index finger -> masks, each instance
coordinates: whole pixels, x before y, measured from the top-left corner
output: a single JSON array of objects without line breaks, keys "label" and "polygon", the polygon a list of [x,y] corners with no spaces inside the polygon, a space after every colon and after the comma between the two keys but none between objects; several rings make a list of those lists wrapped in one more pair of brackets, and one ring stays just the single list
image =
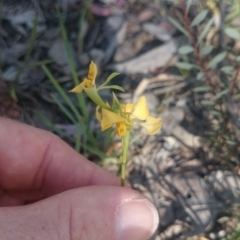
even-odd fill
[{"label": "index finger", "polygon": [[119,185],[118,178],[86,159],[75,151],[58,137],[52,133],[39,129],[8,119],[0,118],[0,183],[2,188],[9,190],[36,190],[40,189],[48,196],[70,189],[90,185]]}]

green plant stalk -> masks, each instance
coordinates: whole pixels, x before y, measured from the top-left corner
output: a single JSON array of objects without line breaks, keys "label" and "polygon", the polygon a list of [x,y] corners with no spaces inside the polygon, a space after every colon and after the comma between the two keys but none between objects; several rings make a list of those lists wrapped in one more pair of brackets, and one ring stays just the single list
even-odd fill
[{"label": "green plant stalk", "polygon": [[[71,72],[75,86],[79,85],[79,81],[76,70],[74,65],[73,58],[69,44],[69,42],[65,26],[64,25],[63,19],[60,13],[59,9],[57,9],[57,11],[60,23],[60,26],[65,47],[67,54],[68,59]],[[86,122],[88,121],[89,117],[86,106],[85,98],[84,98],[83,94],[77,94],[77,98],[81,109]]]},{"label": "green plant stalk", "polygon": [[121,172],[121,186],[125,187],[125,174],[126,170],[127,156],[129,144],[130,136],[130,131],[127,131],[125,136],[123,137],[122,138],[122,155]]}]

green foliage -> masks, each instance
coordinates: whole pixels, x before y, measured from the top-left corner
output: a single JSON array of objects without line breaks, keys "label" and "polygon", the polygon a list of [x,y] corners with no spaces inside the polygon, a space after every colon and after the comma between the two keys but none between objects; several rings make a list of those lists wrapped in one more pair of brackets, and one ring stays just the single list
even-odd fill
[{"label": "green foliage", "polygon": [[238,40],[240,39],[240,32],[237,30],[233,28],[226,28],[225,31],[226,35],[227,35],[231,38]]},{"label": "green foliage", "polygon": [[211,18],[207,23],[205,26],[198,39],[198,43],[202,42],[202,41],[205,37],[209,31],[214,21],[214,18]]},{"label": "green foliage", "polygon": [[[71,142],[75,144],[75,148],[78,153],[81,149],[85,154],[88,153],[98,156],[101,159],[105,158],[105,153],[99,150],[96,133],[94,134],[92,130],[89,125],[89,121],[90,117],[87,108],[84,96],[81,93],[73,96],[77,98],[78,106],[75,105],[69,95],[64,88],[60,85],[58,81],[51,72],[49,68],[47,67],[45,62],[41,62],[40,65],[51,83],[54,86],[60,97],[58,97],[54,94],[51,95],[53,102],[55,102],[61,112],[65,115],[69,122],[69,124],[73,124],[76,126],[76,130],[75,137],[69,135],[58,128],[45,117],[41,114],[37,113],[44,123],[54,131],[61,136],[67,138]],[[79,81],[76,70],[74,64],[66,29],[64,25],[63,19],[59,11],[57,9],[60,25],[60,27],[67,54],[69,65],[71,72],[74,85],[78,85]],[[112,76],[112,78],[117,75],[116,74]],[[92,95],[96,96],[91,93],[88,94]],[[105,106],[107,104],[101,103]]]},{"label": "green foliage", "polygon": [[174,65],[181,69],[186,70],[190,70],[194,68],[198,68],[198,66],[190,63],[184,62],[178,62]]},{"label": "green foliage", "polygon": [[240,238],[240,225],[238,225],[235,231],[232,235],[230,239],[231,240],[239,240]]},{"label": "green foliage", "polygon": [[181,54],[183,55],[191,53],[194,51],[193,47],[189,45],[184,45],[186,46],[181,46],[178,51],[180,55]]},{"label": "green foliage", "polygon": [[177,21],[173,18],[169,16],[168,17],[169,21],[180,31],[187,36],[189,36],[187,30]]},{"label": "green foliage", "polygon": [[210,54],[213,49],[213,46],[211,45],[205,45],[207,46],[203,46],[200,50],[200,55],[203,56]]},{"label": "green foliage", "polygon": [[191,24],[192,28],[193,27],[200,24],[205,18],[207,16],[208,10],[203,10],[203,11],[197,14],[197,15],[193,20]]},{"label": "green foliage", "polygon": [[[233,112],[232,107],[235,101],[240,98],[240,84],[237,75],[240,71],[240,56],[237,55],[232,42],[240,39],[240,28],[234,23],[235,17],[239,17],[240,11],[240,1],[232,0],[230,2],[224,1],[225,6],[230,5],[220,11],[218,4],[212,6],[194,2],[194,9],[200,9],[194,18],[189,12],[193,0],[185,1],[186,5],[182,2],[180,9],[182,12],[183,17],[179,19],[168,18],[171,22],[180,32],[189,37],[190,44],[180,46],[178,50],[181,60],[175,64],[181,73],[190,78],[196,79],[195,83],[192,89],[193,94],[197,96],[198,102],[208,117],[209,127],[205,133],[206,143],[214,159],[218,159],[224,163],[229,162],[239,165],[239,159],[240,155],[238,147],[240,140],[239,122],[240,117],[239,114],[235,116]],[[221,13],[222,22],[216,22]],[[233,11],[232,3],[236,7]],[[232,7],[232,12],[228,12]]]},{"label": "green foliage", "polygon": [[228,52],[224,51],[218,54],[208,63],[207,68],[214,68],[218,65],[217,64],[224,60],[225,56],[226,58],[227,53]]}]

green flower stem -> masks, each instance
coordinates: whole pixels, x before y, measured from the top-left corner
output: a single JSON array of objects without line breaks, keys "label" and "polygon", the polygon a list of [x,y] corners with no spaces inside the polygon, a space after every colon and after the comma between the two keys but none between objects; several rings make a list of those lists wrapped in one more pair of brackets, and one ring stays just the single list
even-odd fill
[{"label": "green flower stem", "polygon": [[121,186],[125,186],[125,174],[127,159],[128,148],[129,146],[130,133],[131,132],[127,131],[125,136],[122,139],[122,155],[121,172]]}]

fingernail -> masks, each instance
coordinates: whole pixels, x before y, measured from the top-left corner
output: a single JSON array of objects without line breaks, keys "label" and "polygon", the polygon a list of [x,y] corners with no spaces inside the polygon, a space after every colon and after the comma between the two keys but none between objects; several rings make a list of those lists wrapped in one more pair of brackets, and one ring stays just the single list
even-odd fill
[{"label": "fingernail", "polygon": [[151,236],[156,230],[158,226],[159,220],[158,213],[156,209],[152,203],[146,199],[134,199],[125,202],[119,206],[116,212],[116,240],[145,240]]}]

